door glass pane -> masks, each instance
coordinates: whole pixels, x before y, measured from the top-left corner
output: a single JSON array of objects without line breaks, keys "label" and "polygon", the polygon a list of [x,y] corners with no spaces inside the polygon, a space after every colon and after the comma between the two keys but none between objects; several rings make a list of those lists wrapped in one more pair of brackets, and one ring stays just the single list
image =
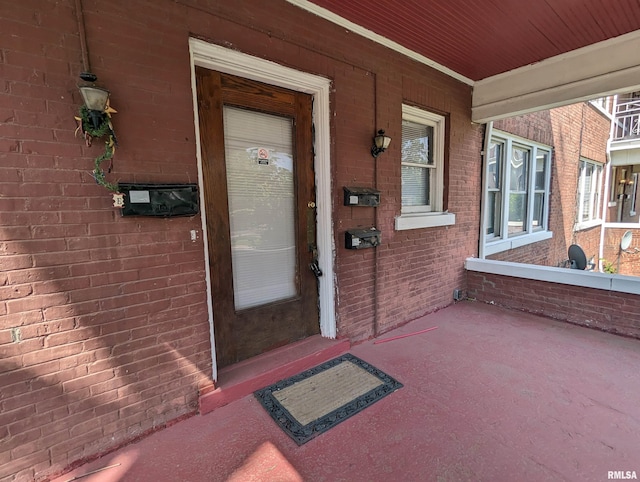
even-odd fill
[{"label": "door glass pane", "polygon": [[296,276],[295,207],[293,167],[292,121],[288,118],[224,106],[224,131],[231,244],[235,309],[240,310],[297,296]]}]

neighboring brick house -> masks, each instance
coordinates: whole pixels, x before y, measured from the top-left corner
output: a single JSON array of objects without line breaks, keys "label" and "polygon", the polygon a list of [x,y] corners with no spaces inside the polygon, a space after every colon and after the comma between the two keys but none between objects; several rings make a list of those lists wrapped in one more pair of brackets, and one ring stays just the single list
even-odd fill
[{"label": "neighboring brick house", "polygon": [[[609,149],[611,161],[607,200],[607,211],[602,251],[609,267],[619,274],[640,276],[640,210],[637,205],[640,201],[640,190],[638,186],[640,179],[640,90],[616,95],[614,118]],[[621,241],[626,236],[631,238],[628,246]]]},{"label": "neighboring brick house", "polygon": [[[536,169],[536,179],[530,179],[537,184],[529,190],[537,196],[527,213],[529,226],[523,229],[516,221],[513,208],[505,207],[512,219],[504,219],[509,225],[500,237],[492,232],[493,218],[500,215],[500,207],[485,211],[484,251],[487,259],[491,259],[549,266],[568,267],[568,247],[575,243],[583,249],[592,268],[598,270],[599,251],[602,220],[602,197],[611,115],[596,102],[584,102],[505,119],[494,122],[492,127],[493,151],[489,151],[490,162],[495,162],[496,146],[500,155],[505,156],[509,147],[514,155],[524,155],[529,170]],[[506,198],[515,199],[517,190],[507,181],[502,183],[501,201]],[[491,193],[500,190],[486,186],[485,203],[489,206]],[[527,169],[513,166],[513,173],[526,173]],[[509,175],[504,167],[497,174]],[[538,153],[535,168],[532,158]],[[591,195],[591,180],[596,191]]]},{"label": "neighboring brick house", "polygon": [[[535,146],[551,153],[547,224],[536,230],[533,225],[530,233],[514,232],[511,243],[505,243],[503,237],[491,235],[492,224],[488,218],[493,212],[485,213],[484,238],[481,234],[486,259],[490,259],[548,266],[568,267],[568,247],[575,243],[582,248],[589,263],[588,269],[640,277],[640,254],[636,248],[640,245],[639,215],[637,207],[640,200],[638,185],[640,158],[638,122],[640,115],[639,96],[637,92],[589,101],[514,117],[494,122],[492,127],[494,140],[501,142],[508,139],[526,149],[531,149]],[[621,249],[621,241],[625,233],[632,233],[632,240],[628,249]],[[489,194],[497,189],[485,186],[485,203],[489,202]],[[504,190],[502,200],[508,195]]]}]

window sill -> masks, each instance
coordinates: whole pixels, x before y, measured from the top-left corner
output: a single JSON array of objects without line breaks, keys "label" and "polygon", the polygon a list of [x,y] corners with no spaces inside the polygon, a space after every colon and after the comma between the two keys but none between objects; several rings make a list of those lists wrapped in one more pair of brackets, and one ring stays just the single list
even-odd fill
[{"label": "window sill", "polygon": [[505,240],[499,240],[485,243],[484,254],[486,256],[506,251],[552,238],[553,234],[551,231],[542,231],[531,234],[519,236]]},{"label": "window sill", "polygon": [[455,225],[455,214],[446,212],[440,212],[436,213],[419,213],[403,214],[395,218],[395,229],[396,231],[442,226]]},{"label": "window sill", "polygon": [[589,221],[583,222],[581,222],[576,224],[574,229],[577,231],[589,229],[598,226],[602,225],[602,220],[598,219]]}]

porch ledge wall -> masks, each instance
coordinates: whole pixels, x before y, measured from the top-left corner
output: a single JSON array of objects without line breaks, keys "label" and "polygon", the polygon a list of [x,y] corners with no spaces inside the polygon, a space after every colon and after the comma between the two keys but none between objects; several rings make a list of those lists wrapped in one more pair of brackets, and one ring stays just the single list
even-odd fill
[{"label": "porch ledge wall", "polygon": [[509,262],[468,258],[465,263],[467,274],[467,292],[468,298],[545,316],[622,335],[640,338],[640,321],[637,316],[640,309],[640,278],[634,277]]}]

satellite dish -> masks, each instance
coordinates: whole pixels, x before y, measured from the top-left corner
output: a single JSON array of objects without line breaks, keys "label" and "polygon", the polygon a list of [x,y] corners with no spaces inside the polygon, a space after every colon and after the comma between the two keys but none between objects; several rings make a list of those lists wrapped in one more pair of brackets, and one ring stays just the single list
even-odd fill
[{"label": "satellite dish", "polygon": [[627,250],[630,246],[632,241],[632,237],[633,237],[631,230],[627,230],[624,234],[621,239],[620,246],[621,250],[623,251]]},{"label": "satellite dish", "polygon": [[587,265],[587,259],[585,253],[579,245],[574,244],[569,247],[568,252],[568,256],[570,261],[570,265],[571,269],[575,269],[584,270]]}]

